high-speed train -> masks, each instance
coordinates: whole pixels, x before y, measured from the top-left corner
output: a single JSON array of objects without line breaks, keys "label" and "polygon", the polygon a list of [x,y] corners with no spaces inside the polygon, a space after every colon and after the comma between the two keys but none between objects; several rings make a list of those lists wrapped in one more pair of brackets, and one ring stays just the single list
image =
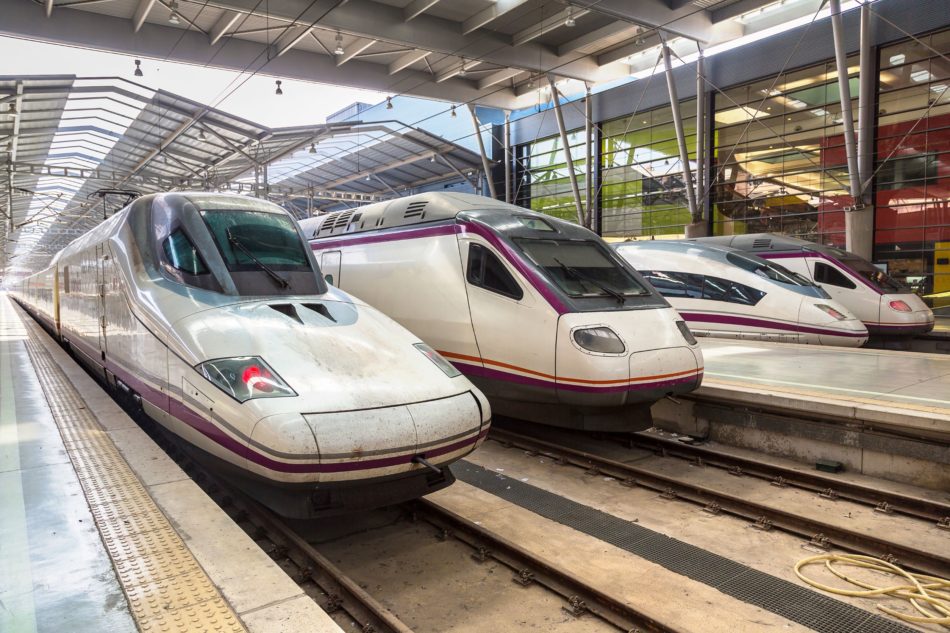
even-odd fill
[{"label": "high-speed train", "polygon": [[447,465],[475,449],[485,439],[490,423],[490,406],[482,394],[456,369],[415,336],[373,308],[324,282],[312,252],[291,216],[277,205],[240,196],[203,193],[168,193],[143,196],[58,253],[48,268],[16,284],[13,296],[109,385],[132,396],[151,417],[234,478],[264,503],[286,516],[311,517],[401,502],[447,486],[454,480]]},{"label": "high-speed train", "polygon": [[467,194],[425,193],[317,217],[300,222],[329,281],[379,308],[435,348],[485,392],[495,412],[567,428],[634,431],[650,426],[649,405],[666,395],[691,391],[700,384],[703,370],[702,354],[684,321],[661,295],[593,233],[579,226],[484,197]]},{"label": "high-speed train", "polygon": [[868,331],[860,320],[811,281],[776,264],[734,249],[687,241],[656,240],[616,243],[613,247],[666,297],[686,320],[691,330],[699,336],[845,346],[857,347],[868,341]]},{"label": "high-speed train", "polygon": [[872,335],[896,336],[922,334],[931,331],[934,326],[934,315],[919,296],[863,258],[844,250],[775,234],[761,233],[755,234],[701,238],[695,241],[732,247],[774,261],[820,285],[833,298],[861,319]]}]

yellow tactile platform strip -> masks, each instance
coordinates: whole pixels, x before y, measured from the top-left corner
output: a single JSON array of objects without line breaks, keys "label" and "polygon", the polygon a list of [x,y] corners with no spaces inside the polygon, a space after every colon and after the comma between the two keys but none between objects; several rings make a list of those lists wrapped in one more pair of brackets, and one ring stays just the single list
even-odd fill
[{"label": "yellow tactile platform strip", "polygon": [[139,629],[144,632],[242,632],[246,630],[125,461],[112,441],[86,406],[80,395],[45,349],[37,343],[35,326],[28,324],[30,332],[27,347],[54,418],[87,498],[97,525]]}]

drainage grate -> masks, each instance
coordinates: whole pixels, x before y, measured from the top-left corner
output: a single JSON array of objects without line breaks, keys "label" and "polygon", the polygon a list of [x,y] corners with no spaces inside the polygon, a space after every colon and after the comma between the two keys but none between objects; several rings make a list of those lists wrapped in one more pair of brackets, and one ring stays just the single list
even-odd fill
[{"label": "drainage grate", "polygon": [[691,579],[715,588],[724,593],[822,633],[913,633],[913,629],[787,581],[759,571],[729,559],[539,488],[499,474],[463,460],[453,464],[452,470],[458,479],[544,517],[601,540]]}]

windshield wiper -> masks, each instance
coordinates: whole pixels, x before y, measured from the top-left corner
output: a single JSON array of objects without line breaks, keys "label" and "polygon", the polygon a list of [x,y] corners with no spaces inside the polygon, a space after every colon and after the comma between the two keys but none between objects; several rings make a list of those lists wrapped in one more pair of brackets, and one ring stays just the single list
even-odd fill
[{"label": "windshield wiper", "polygon": [[229,243],[241,250],[246,255],[263,271],[269,275],[282,289],[290,288],[290,283],[285,279],[258,259],[240,240],[233,235],[229,227],[226,232]]},{"label": "windshield wiper", "polygon": [[594,279],[577,269],[566,265],[556,258],[552,259],[566,272],[576,279],[590,283],[618,301],[622,306],[625,302],[625,296],[621,293],[614,289],[609,287]]}]

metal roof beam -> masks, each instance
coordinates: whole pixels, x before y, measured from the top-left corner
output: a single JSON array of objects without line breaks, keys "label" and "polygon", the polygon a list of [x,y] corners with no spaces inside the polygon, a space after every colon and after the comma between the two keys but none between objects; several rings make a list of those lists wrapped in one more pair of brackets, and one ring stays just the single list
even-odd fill
[{"label": "metal roof beam", "polygon": [[336,63],[337,67],[341,66],[359,55],[377,43],[378,40],[372,39],[367,39],[357,43],[351,44],[350,49],[345,51],[343,55],[336,56],[337,60]]},{"label": "metal roof beam", "polygon": [[574,51],[597,43],[606,38],[612,37],[626,31],[634,33],[637,27],[633,25],[623,22],[613,22],[600,28],[593,30],[563,44],[558,47],[557,51],[559,56],[564,56]]},{"label": "metal roof beam", "polygon": [[289,29],[274,45],[276,57],[280,57],[297,45],[301,41],[312,33],[313,28],[302,27],[295,29]]},{"label": "metal roof beam", "polygon": [[462,33],[467,35],[478,29],[483,27],[507,13],[528,2],[530,0],[499,0],[497,2],[467,19],[462,24]]},{"label": "metal roof beam", "polygon": [[483,63],[478,60],[461,59],[457,64],[453,60],[448,67],[436,72],[434,79],[436,83],[441,83],[447,80],[461,75],[462,66],[464,63],[466,71],[473,70]]},{"label": "metal roof beam", "polygon": [[565,22],[569,16],[576,18],[586,15],[590,11],[567,8],[517,33],[513,37],[513,43],[516,47],[521,46],[548,33],[565,26]]},{"label": "metal roof beam", "polygon": [[9,141],[11,148],[9,154],[9,162],[15,162],[17,157],[18,144],[21,124],[24,114],[22,111],[23,95],[23,81],[17,81],[16,88],[16,98],[14,102],[16,110],[19,114],[13,119],[13,130]]},{"label": "metal roof beam", "polygon": [[408,22],[421,14],[439,2],[439,0],[415,0],[404,8],[404,21]]},{"label": "metal roof beam", "polygon": [[[324,184],[324,188],[332,189],[355,180],[359,180],[375,174],[384,172],[428,159],[434,154],[439,154],[438,150],[427,153],[417,154],[384,164],[375,167],[350,174]],[[445,147],[441,151],[450,151],[452,148]]]},{"label": "metal roof beam", "polygon": [[214,46],[236,23],[242,14],[238,12],[229,10],[223,10],[220,16],[212,27],[209,32],[209,41],[211,46]]},{"label": "metal roof beam", "polygon": [[517,76],[525,72],[520,69],[515,69],[509,68],[494,72],[479,79],[477,83],[479,90],[483,90]]},{"label": "metal roof beam", "polygon": [[430,55],[432,51],[416,49],[399,57],[388,66],[388,71],[391,76],[407,68],[413,64],[425,58]]},{"label": "metal roof beam", "polygon": [[154,5],[156,0],[140,0],[137,6],[132,19],[133,29],[135,33],[139,32]]}]

